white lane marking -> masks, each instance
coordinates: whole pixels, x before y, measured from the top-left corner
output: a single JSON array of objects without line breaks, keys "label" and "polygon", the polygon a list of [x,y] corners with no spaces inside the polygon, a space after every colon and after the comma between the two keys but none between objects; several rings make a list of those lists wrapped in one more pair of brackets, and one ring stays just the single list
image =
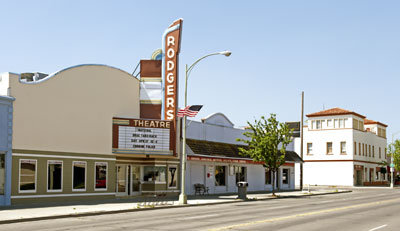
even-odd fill
[{"label": "white lane marking", "polygon": [[369,230],[369,231],[373,231],[383,228],[387,226],[387,224],[381,226],[379,226]]},{"label": "white lane marking", "polygon": [[187,220],[196,219],[207,218],[221,216],[218,214],[212,214],[210,215],[197,216],[189,217],[185,217],[179,219],[181,220]]}]

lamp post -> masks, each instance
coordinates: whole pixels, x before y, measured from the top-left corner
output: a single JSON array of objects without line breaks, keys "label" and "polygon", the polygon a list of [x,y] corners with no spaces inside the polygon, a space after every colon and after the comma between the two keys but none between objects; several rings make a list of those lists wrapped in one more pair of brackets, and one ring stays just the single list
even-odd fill
[{"label": "lamp post", "polygon": [[[182,135],[183,139],[182,146],[183,144],[182,152],[182,156],[181,167],[182,171],[181,176],[181,192],[179,196],[179,203],[182,204],[187,204],[187,197],[185,191],[185,186],[186,164],[186,158],[187,160],[186,153],[186,116],[185,114],[183,118],[183,122]],[[192,65],[188,66],[186,63],[185,67],[185,91],[184,106],[186,109],[187,105],[187,84],[188,78],[194,66],[202,60],[210,56],[217,55],[223,55],[227,57],[231,55],[231,51],[221,51],[223,52],[212,53],[204,56],[195,61]]]},{"label": "lamp post", "polygon": [[389,151],[393,152],[391,154],[391,161],[390,165],[391,175],[391,179],[390,188],[394,188],[394,158],[393,156],[394,152],[393,148],[394,150],[394,137],[395,135],[400,133],[400,131],[394,133],[392,133],[392,137],[391,150]]}]

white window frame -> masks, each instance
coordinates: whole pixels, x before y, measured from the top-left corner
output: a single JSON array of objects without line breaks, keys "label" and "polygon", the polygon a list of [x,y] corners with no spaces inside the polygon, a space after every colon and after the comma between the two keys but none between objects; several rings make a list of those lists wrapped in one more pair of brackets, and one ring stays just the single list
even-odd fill
[{"label": "white window frame", "polygon": [[290,168],[282,168],[282,176],[283,178],[283,171],[286,169],[288,171],[287,176],[287,183],[284,183],[284,180],[282,179],[282,184],[286,185],[290,185],[290,171],[291,173]]},{"label": "white window frame", "polygon": [[[47,160],[47,169],[46,186],[46,192],[62,192],[63,190],[63,172],[64,174],[63,168],[64,170],[63,161],[61,160]],[[50,162],[59,163],[61,162],[61,189],[55,190],[50,190],[49,187],[48,182],[49,184],[49,166]]]},{"label": "white window frame", "polygon": [[[167,175],[167,179],[166,179],[167,181],[166,184],[167,184],[168,189],[177,189],[178,188],[179,181],[178,180],[179,180],[179,174],[177,175],[176,173],[178,172],[179,173],[179,169],[177,165],[168,165],[168,167],[167,167],[167,173],[168,175]],[[171,187],[169,186],[169,174],[170,174],[170,172],[169,169],[171,166],[172,168],[176,168],[176,173],[175,173],[176,175],[175,176],[176,177],[176,181],[177,182],[175,187]]]},{"label": "white window frame", "polygon": [[317,120],[316,123],[316,130],[318,130],[322,129],[322,121],[321,120]]},{"label": "white window frame", "polygon": [[332,119],[328,119],[327,122],[327,128],[333,128],[333,120]]},{"label": "white window frame", "polygon": [[[109,173],[108,162],[95,162],[94,165],[94,191],[106,191],[108,190],[108,186],[109,176],[108,178]],[[96,188],[96,169],[97,165],[105,165],[106,167],[106,188]],[[86,181],[85,184],[86,186]]]},{"label": "white window frame", "polygon": [[[326,142],[326,154],[329,155],[333,155],[333,142]],[[328,143],[332,144],[331,145],[331,149],[332,149],[330,153],[328,150]]]},{"label": "white window frame", "polygon": [[[266,186],[270,186],[271,185],[272,187],[272,180],[273,182],[272,175],[273,174],[275,174],[270,170],[269,170],[266,168],[263,169],[265,170],[264,177],[264,185]],[[266,176],[265,178],[266,172],[270,171],[268,172],[270,172],[270,179],[269,179],[271,182],[271,184],[266,184]]]},{"label": "white window frame", "polygon": [[[214,187],[227,187],[228,185],[228,173],[227,173],[229,166],[225,165],[215,165],[214,168]],[[224,173],[225,177],[224,177],[225,179],[225,185],[216,185],[216,179],[215,174],[217,166],[218,167],[225,167],[225,175]]]},{"label": "white window frame", "polygon": [[[340,154],[344,154],[342,155],[347,154],[347,142],[345,141],[341,141],[340,144]],[[343,153],[342,150],[342,145],[344,142],[344,149],[345,149]]]},{"label": "white window frame", "polygon": [[[37,191],[37,161],[38,163],[37,159],[20,159],[19,162],[19,168],[18,185],[18,192],[21,193],[36,193]],[[20,190],[21,174],[21,162],[23,161],[34,161],[35,163],[35,189],[33,190]]]},{"label": "white window frame", "polygon": [[[72,161],[72,189],[73,192],[85,192],[87,189],[87,161]],[[74,189],[74,164],[76,163],[85,163],[85,188],[83,189]]]},{"label": "white window frame", "polygon": [[345,123],[344,119],[339,119],[339,128],[345,128]]},{"label": "white window frame", "polygon": [[[307,155],[313,155],[313,143],[307,143],[306,148],[307,149],[306,152]],[[309,144],[311,144],[311,148],[309,151]]]}]

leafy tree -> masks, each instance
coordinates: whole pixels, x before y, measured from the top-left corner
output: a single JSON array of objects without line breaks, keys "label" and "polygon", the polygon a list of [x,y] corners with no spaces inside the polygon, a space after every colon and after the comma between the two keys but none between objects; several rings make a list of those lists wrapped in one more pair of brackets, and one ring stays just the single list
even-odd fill
[{"label": "leafy tree", "polygon": [[262,116],[260,120],[255,120],[253,125],[249,121],[248,123],[250,132],[245,132],[244,135],[250,139],[236,139],[249,145],[245,148],[239,148],[239,153],[243,156],[249,157],[258,162],[263,162],[265,168],[272,172],[272,195],[275,196],[275,173],[278,171],[279,167],[285,163],[286,146],[292,141],[291,139],[293,130],[289,129],[287,124],[278,122],[275,114],[271,114],[270,118],[266,119]]},{"label": "leafy tree", "polygon": [[400,140],[396,139],[393,143],[389,145],[388,154],[391,158],[393,155],[394,162],[393,162],[395,166],[396,171],[400,171]]}]

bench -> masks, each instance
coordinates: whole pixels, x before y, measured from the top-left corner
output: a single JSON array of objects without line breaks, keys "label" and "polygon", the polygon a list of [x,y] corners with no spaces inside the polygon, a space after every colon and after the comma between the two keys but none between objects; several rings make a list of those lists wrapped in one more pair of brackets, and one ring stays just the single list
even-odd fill
[{"label": "bench", "polygon": [[194,184],[195,190],[195,195],[199,194],[200,195],[205,195],[205,194],[209,195],[209,189],[207,186],[206,188],[204,184]]}]

